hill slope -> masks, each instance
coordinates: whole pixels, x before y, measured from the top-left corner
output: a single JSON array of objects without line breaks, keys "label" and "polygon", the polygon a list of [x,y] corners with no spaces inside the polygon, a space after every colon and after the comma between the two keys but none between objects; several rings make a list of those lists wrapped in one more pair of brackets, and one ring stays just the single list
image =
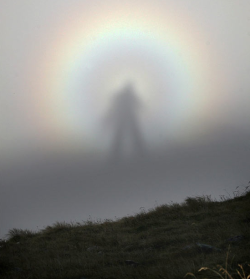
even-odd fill
[{"label": "hill slope", "polygon": [[226,257],[228,252],[228,269],[234,278],[238,278],[237,272],[238,264],[242,265],[247,274],[250,274],[250,245],[250,192],[246,192],[231,199],[226,199],[219,201],[213,201],[208,197],[188,197],[183,204],[162,205],[148,212],[142,211],[134,216],[129,216],[115,221],[107,220],[100,222],[87,221],[83,224],[74,224],[58,223],[48,227],[38,233],[16,229],[10,230],[8,241],[0,241],[0,272],[1,278],[55,278],[80,279],[97,278],[101,279],[156,278],[182,278],[189,272],[194,273],[197,278],[215,278],[213,272],[209,271],[197,272],[201,267],[206,266],[212,268],[217,265],[225,266]]}]

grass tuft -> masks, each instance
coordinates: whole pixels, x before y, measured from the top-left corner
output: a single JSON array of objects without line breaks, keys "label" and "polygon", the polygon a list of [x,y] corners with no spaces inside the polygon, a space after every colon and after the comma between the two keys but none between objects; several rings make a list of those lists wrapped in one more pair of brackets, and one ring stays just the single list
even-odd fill
[{"label": "grass tuft", "polygon": [[[236,277],[242,279],[250,279],[250,272],[249,270],[249,275],[246,275],[246,273],[244,269],[242,264],[238,264],[238,268],[234,271],[230,273],[228,269],[229,268],[228,263],[229,252],[230,246],[229,247],[226,258],[225,267],[221,266],[222,265],[217,265],[216,268],[203,267],[198,270],[198,272],[205,271],[210,271],[208,272],[218,275],[215,277],[223,279],[236,279]],[[188,272],[185,276],[185,277],[190,276],[197,278],[194,273]],[[248,265],[247,263],[247,267],[250,267],[249,263]]]},{"label": "grass tuft", "polygon": [[24,238],[27,238],[32,237],[36,235],[36,233],[30,230],[25,230],[14,228],[10,230],[9,229],[8,235],[7,235],[9,239],[10,240],[14,241],[18,241]]}]

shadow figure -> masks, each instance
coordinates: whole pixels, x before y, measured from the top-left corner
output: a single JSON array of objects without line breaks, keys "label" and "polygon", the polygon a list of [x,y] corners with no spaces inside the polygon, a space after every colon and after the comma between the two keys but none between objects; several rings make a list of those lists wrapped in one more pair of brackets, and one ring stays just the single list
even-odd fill
[{"label": "shadow figure", "polygon": [[119,92],[118,92],[114,98],[112,105],[106,119],[110,125],[113,133],[113,140],[111,150],[111,158],[120,160],[128,156],[134,158],[142,158],[145,153],[145,147],[144,142],[139,123],[138,114],[141,104],[137,96],[134,91],[133,85],[129,83]]}]

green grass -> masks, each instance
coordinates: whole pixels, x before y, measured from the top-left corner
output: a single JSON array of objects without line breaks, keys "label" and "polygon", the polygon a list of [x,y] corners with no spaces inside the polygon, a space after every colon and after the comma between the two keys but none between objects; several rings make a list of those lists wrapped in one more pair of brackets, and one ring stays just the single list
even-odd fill
[{"label": "green grass", "polygon": [[[241,195],[237,190],[232,198],[223,198],[219,201],[212,200],[209,196],[197,197],[189,197],[181,204],[174,204],[162,205],[148,211],[142,211],[136,215],[123,218],[115,221],[109,220],[94,222],[89,220],[83,223],[57,223],[38,232],[16,229],[9,230],[8,241],[0,241],[0,278],[18,279],[49,278],[82,279],[86,278],[111,279],[127,279],[131,278],[140,279],[169,278],[173,279],[182,278],[192,278],[191,275],[197,278],[249,278],[250,270],[250,212],[250,192],[246,189]],[[219,250],[203,250],[196,243],[206,244],[217,248]],[[228,239],[238,235],[241,236],[238,241],[229,241]],[[243,276],[245,271],[245,277],[241,277],[238,272]]]}]

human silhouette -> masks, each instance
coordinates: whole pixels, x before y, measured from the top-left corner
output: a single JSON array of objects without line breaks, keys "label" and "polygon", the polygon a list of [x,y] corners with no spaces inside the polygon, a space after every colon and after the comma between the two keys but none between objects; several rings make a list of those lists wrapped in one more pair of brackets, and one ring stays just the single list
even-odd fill
[{"label": "human silhouette", "polygon": [[113,131],[112,158],[120,159],[125,156],[126,150],[126,143],[132,153],[132,157],[141,157],[145,151],[143,139],[139,125],[138,113],[141,105],[137,96],[134,91],[133,85],[129,82],[114,98],[108,117],[108,122],[111,123],[111,127]]}]

